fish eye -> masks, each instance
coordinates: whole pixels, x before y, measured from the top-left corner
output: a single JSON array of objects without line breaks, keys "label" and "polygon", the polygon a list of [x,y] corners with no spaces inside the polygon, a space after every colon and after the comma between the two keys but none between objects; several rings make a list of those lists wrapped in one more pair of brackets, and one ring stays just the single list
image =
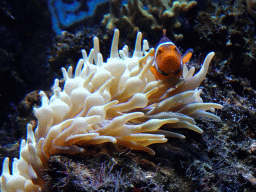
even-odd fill
[{"label": "fish eye", "polygon": [[163,52],[163,48],[161,47],[159,47],[157,51],[157,55],[162,53]]}]

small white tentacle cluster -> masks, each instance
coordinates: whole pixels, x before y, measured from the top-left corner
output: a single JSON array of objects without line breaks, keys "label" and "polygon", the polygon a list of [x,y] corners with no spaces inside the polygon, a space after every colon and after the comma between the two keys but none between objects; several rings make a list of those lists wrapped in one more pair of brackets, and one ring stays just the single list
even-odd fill
[{"label": "small white tentacle cluster", "polygon": [[[9,169],[9,158],[5,159],[0,183],[2,192],[21,191],[39,191],[43,183],[41,169],[47,168],[48,160],[52,155],[64,153],[68,154],[83,153],[85,145],[94,145],[109,142],[129,148],[144,151],[153,155],[154,151],[147,146],[156,143],[168,142],[166,136],[184,139],[183,135],[171,132],[167,129],[175,128],[186,128],[200,133],[204,132],[195,124],[194,118],[209,118],[220,122],[220,118],[206,110],[222,109],[221,105],[213,103],[203,103],[198,88],[205,76],[214,53],[208,54],[200,71],[194,75],[194,68],[188,69],[184,67],[183,76],[177,85],[170,82],[157,81],[149,69],[154,60],[154,49],[149,49],[148,43],[145,39],[142,46],[142,34],[138,32],[134,54],[130,58],[127,45],[118,51],[119,31],[115,30],[110,56],[105,63],[100,52],[99,41],[97,37],[93,38],[94,48],[90,50],[89,57],[83,49],[82,52],[83,58],[79,60],[74,73],[72,67],[67,69],[61,68],[65,82],[63,90],[59,87],[59,80],[56,78],[53,88],[54,93],[50,100],[42,90],[40,93],[42,105],[33,111],[39,122],[34,133],[31,125],[27,126],[27,140],[22,140],[19,160],[14,158],[12,176]],[[163,125],[167,125],[165,130],[160,129]]]}]

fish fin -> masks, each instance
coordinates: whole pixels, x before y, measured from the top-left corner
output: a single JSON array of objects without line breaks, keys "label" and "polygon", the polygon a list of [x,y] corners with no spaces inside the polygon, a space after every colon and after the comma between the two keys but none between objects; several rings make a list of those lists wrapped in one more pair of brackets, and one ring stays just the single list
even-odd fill
[{"label": "fish fin", "polygon": [[191,58],[193,53],[193,49],[189,48],[191,49],[188,49],[182,57],[182,61],[184,64],[188,62]]},{"label": "fish fin", "polygon": [[159,80],[160,79],[159,74],[160,74],[154,66],[152,66],[151,65],[150,70],[157,80]]},{"label": "fish fin", "polygon": [[163,29],[163,36],[166,36],[166,31],[167,33],[166,29]]},{"label": "fish fin", "polygon": [[161,39],[160,39],[158,44],[157,47],[163,43],[170,42],[173,44],[173,43],[166,35],[166,29],[163,29],[163,35]]},{"label": "fish fin", "polygon": [[151,65],[150,70],[156,79],[156,80],[160,80],[167,79],[170,77],[165,75],[164,75],[159,72],[155,67],[156,66],[152,66]]}]

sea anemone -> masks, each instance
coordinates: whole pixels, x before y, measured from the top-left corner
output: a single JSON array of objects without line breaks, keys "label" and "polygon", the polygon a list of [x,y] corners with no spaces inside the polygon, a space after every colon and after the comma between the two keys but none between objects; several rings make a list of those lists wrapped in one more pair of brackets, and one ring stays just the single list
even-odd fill
[{"label": "sea anemone", "polygon": [[[19,190],[28,191],[38,190],[44,183],[41,169],[47,168],[49,159],[52,155],[61,154],[72,154],[85,152],[83,146],[100,144],[108,142],[136,150],[144,151],[152,155],[155,153],[148,145],[167,142],[167,137],[176,137],[184,139],[183,135],[168,131],[172,128],[186,128],[200,133],[204,132],[195,124],[194,118],[207,118],[220,121],[220,118],[206,110],[214,112],[214,109],[221,109],[222,105],[214,103],[203,103],[198,87],[203,80],[208,70],[209,65],[214,53],[209,53],[206,58],[200,71],[194,75],[195,69],[184,66],[182,77],[177,81],[157,81],[149,69],[154,61],[154,49],[149,49],[148,43],[145,39],[142,44],[142,34],[138,32],[134,54],[129,58],[127,45],[118,51],[119,31],[115,29],[110,56],[105,63],[99,49],[99,41],[97,37],[94,38],[94,48],[90,50],[89,57],[83,49],[82,52],[83,58],[79,60],[74,73],[72,67],[62,69],[63,76],[65,81],[63,91],[59,86],[59,79],[55,80],[53,87],[54,95],[49,99],[43,91],[40,92],[42,106],[33,110],[38,122],[34,133],[31,125],[27,125],[27,140],[22,140],[19,160],[14,158],[12,176],[8,168],[9,158],[5,159],[0,183],[2,192]],[[165,125],[165,129],[160,128]]]}]

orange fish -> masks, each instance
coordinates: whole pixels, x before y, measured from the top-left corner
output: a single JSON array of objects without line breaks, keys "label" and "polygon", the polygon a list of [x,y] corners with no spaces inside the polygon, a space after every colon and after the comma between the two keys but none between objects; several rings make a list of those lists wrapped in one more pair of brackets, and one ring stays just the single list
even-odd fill
[{"label": "orange fish", "polygon": [[193,52],[193,49],[188,49],[184,55],[182,57],[179,50],[173,42],[167,37],[166,36],[166,31],[164,28],[163,32],[163,36],[160,40],[155,52],[155,60],[153,66],[150,67],[151,72],[152,72],[157,80],[175,79],[179,79],[181,77],[182,73],[183,65],[189,61],[192,56]]}]

